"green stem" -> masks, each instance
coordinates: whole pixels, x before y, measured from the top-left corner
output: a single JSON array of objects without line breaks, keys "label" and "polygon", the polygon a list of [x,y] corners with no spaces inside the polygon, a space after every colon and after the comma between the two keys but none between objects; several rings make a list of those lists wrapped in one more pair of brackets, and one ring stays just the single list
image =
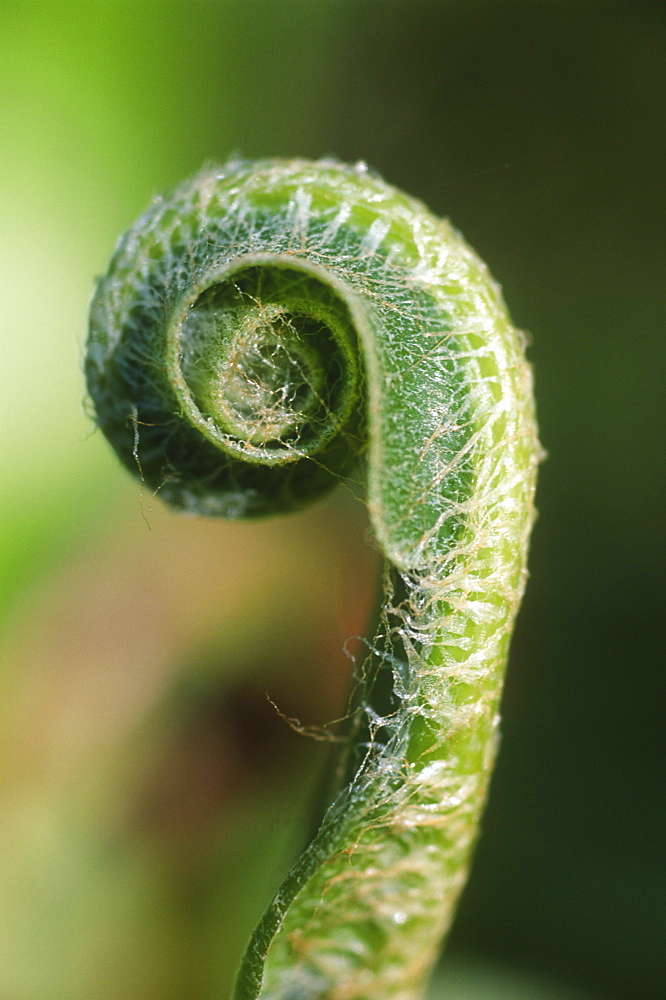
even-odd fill
[{"label": "green stem", "polygon": [[499,698],[510,633],[523,589],[538,449],[529,368],[496,286],[483,265],[453,229],[366,170],[330,163],[268,161],[207,169],[152,206],[123,239],[93,301],[87,365],[88,384],[103,429],[127,466],[178,509],[228,517],[252,516],[300,507],[343,478],[364,475],[366,500],[376,539],[386,558],[386,590],[379,628],[357,677],[356,712],[333,797],[314,839],[282,884],[254,934],[239,972],[235,1000],[357,1000],[419,997],[464,883],[495,753]]}]

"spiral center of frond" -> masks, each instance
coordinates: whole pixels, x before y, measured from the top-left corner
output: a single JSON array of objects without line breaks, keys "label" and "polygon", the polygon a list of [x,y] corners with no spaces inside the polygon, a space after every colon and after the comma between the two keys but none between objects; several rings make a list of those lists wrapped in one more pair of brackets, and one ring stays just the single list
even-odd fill
[{"label": "spiral center of frond", "polygon": [[328,285],[296,269],[268,265],[248,267],[208,286],[187,308],[179,335],[180,369],[186,390],[183,398],[191,418],[224,446],[247,459],[271,464],[287,462],[320,451],[348,422],[356,396],[357,370],[353,329],[345,305]]},{"label": "spiral center of frond", "polygon": [[230,425],[236,425],[238,435],[246,434],[251,443],[259,444],[300,437],[308,418],[317,418],[317,411],[326,409],[326,394],[317,357],[309,347],[305,334],[300,334],[298,320],[274,306],[274,322],[264,323],[251,320],[233,340],[231,349],[219,368],[217,381],[213,384],[214,396],[212,401]]}]

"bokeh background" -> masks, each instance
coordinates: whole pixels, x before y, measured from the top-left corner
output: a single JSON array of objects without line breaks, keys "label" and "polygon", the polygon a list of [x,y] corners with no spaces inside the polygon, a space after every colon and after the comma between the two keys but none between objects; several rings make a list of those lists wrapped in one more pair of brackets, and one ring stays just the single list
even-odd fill
[{"label": "bokeh background", "polygon": [[288,862],[323,746],[294,733],[265,698],[309,727],[334,716],[349,667],[345,638],[362,632],[371,607],[376,565],[359,508],[343,493],[298,518],[258,525],[201,524],[167,515],[122,472],[88,418],[80,370],[87,301],[117,238],[153,196],[202,165],[231,155],[359,158],[454,222],[492,267],[518,324],[531,333],[543,443],[549,454],[541,472],[529,587],[516,634],[504,706],[503,747],[473,871],[433,996],[457,1000],[656,1000],[666,995],[663,621],[658,633],[663,575],[663,389],[666,108],[666,12],[660,2],[481,0],[98,0],[20,1],[0,6],[0,455],[0,996],[5,1000],[206,1000],[226,996],[242,944]]}]

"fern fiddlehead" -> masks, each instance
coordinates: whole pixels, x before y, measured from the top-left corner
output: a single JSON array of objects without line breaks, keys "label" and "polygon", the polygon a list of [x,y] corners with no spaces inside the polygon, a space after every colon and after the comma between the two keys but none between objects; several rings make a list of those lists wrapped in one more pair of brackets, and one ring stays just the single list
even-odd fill
[{"label": "fern fiddlehead", "polygon": [[519,336],[485,267],[449,225],[360,165],[351,168],[332,161],[241,161],[206,169],[162,200],[158,198],[121,241],[93,299],[85,372],[100,426],[128,467],[177,510],[227,517],[253,516],[299,508],[344,478],[364,480],[364,494],[376,539],[386,559],[386,590],[379,628],[358,676],[348,739],[318,831],[277,892],[249,944],[237,981],[235,1000],[408,1000],[419,996],[464,882],[494,757],[502,677],[513,620],[522,594],[538,451],[530,377]]}]

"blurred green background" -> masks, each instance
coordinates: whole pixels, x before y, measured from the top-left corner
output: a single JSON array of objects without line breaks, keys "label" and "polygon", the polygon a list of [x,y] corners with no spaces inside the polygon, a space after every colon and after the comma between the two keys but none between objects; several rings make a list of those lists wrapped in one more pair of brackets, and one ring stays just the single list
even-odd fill
[{"label": "blurred green background", "polygon": [[658,2],[531,2],[527,0],[280,0],[36,2],[3,4],[0,13],[0,283],[1,291],[0,634],[0,996],[5,1000],[206,1000],[225,996],[245,938],[288,862],[321,748],[290,731],[266,701],[264,691],[289,715],[320,725],[336,712],[348,667],[343,640],[364,630],[375,564],[358,511],[344,495],[290,521],[252,526],[186,523],[165,513],[128,480],[87,418],[80,368],[87,301],[118,236],[154,196],[202,165],[231,155],[361,158],[460,228],[501,282],[516,323],[531,332],[544,448],[530,583],[514,644],[504,706],[503,747],[476,860],[435,994],[453,1000],[661,1000],[666,993],[663,754],[664,664],[656,627],[663,570],[663,371],[666,112],[666,11]]}]

